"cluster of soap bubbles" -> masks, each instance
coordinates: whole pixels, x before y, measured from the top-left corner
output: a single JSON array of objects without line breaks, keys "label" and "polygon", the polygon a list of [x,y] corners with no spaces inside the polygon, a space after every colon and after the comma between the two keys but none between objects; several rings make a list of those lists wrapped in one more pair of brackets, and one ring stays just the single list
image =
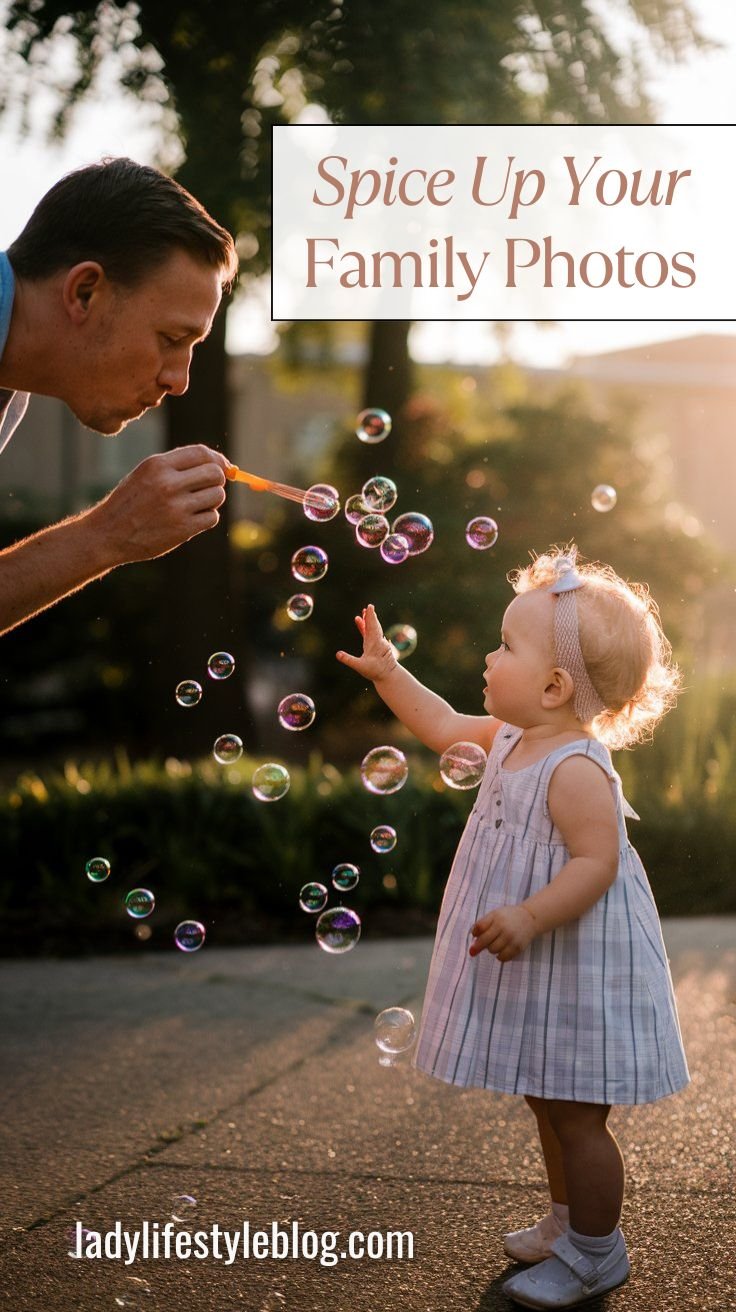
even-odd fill
[{"label": "cluster of soap bubbles", "polygon": [[[154,892],[148,888],[137,887],[130,890],[123,898],[123,904],[126,912],[136,923],[136,935],[142,942],[151,937],[150,928],[140,923],[152,915],[155,909],[156,901]],[[184,920],[177,925],[173,934],[175,945],[181,950],[188,953],[198,950],[203,944],[207,935],[203,923],[193,920]],[[101,883],[107,880],[111,873],[111,863],[106,857],[96,856],[88,859],[85,865],[85,872],[89,880],[94,883]]]},{"label": "cluster of soap bubbles", "polygon": [[[220,682],[230,677],[235,669],[235,659],[230,653],[223,651],[217,651],[210,656],[207,665],[207,673],[213,680]],[[180,706],[189,708],[197,705],[201,700],[203,693],[202,685],[196,679],[184,679],[177,684],[175,691],[175,699]]]}]

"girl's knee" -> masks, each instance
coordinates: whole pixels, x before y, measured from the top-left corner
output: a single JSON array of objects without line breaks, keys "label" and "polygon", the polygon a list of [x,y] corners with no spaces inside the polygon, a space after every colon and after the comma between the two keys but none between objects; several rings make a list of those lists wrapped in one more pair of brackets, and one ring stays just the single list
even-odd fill
[{"label": "girl's knee", "polygon": [[569,1134],[577,1134],[604,1129],[611,1109],[608,1105],[556,1100],[546,1100],[545,1109],[551,1126],[559,1137]]}]

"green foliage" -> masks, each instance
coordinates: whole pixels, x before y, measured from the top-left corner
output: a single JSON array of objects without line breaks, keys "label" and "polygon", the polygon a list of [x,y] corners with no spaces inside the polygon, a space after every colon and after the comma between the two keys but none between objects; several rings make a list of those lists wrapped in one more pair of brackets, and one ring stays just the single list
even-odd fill
[{"label": "green foliage", "polygon": [[[133,927],[121,904],[126,891],[136,886],[150,887],[156,895],[152,945],[170,948],[174,925],[186,917],[204,921],[210,945],[310,939],[314,924],[298,906],[299,888],[314,879],[330,888],[330,906],[344,899],[362,915],[365,936],[431,932],[460,832],[475,795],[444,789],[430,753],[410,753],[410,777],[401,792],[382,799],[365,792],[354,764],[343,772],[315,755],[305,767],[290,765],[291,789],[283,800],[269,805],[255,801],[249,786],[257,761],[249,759],[223,769],[210,760],[192,765],[175,759],[131,765],[124,755],[100,766],[67,764],[62,774],[23,773],[0,804],[0,904],[6,952],[98,952],[134,946]],[[661,915],[736,914],[736,680],[725,687],[707,682],[695,686],[649,745],[615,758],[628,797],[642,819],[629,825],[631,839],[643,858]],[[331,889],[330,874],[337,861],[357,862],[362,872],[360,884],[348,897]],[[393,853],[379,857],[369,849],[370,828],[383,821],[394,824],[400,839]],[[91,856],[106,856],[113,868],[108,882],[93,885],[85,876],[84,866]]]}]

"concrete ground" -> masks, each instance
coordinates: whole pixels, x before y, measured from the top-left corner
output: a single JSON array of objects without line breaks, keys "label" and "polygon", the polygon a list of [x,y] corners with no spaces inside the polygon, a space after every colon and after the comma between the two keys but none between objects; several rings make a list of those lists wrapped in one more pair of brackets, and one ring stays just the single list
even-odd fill
[{"label": "concrete ground", "polygon": [[[0,1194],[0,1304],[19,1312],[115,1312],[117,1308],[196,1312],[399,1312],[513,1312],[500,1284],[519,1267],[503,1255],[502,1233],[531,1223],[548,1208],[544,1171],[531,1114],[521,1097],[449,1087],[412,1070],[406,1058],[390,1068],[380,1065],[373,1039],[373,1017],[387,1004],[420,1009],[432,940],[420,939],[360,942],[354,952],[330,957],[313,945],[202,951],[194,956],[138,950],[125,957],[71,961],[11,962],[0,965],[3,1076],[0,1159],[6,1182]],[[627,1161],[627,1189],[622,1222],[633,1266],[627,1285],[584,1306],[594,1312],[732,1312],[736,1308],[734,1144],[736,1020],[736,919],[665,920],[664,925],[692,1082],[684,1092],[654,1104],[614,1108],[610,1123]],[[414,1260],[340,1260],[333,1267],[310,1259],[195,1260],[77,1261],[68,1256],[77,1220],[88,1230],[139,1229],[144,1221],[163,1226],[174,1214],[179,1229],[292,1227],[318,1231],[413,1231]]]}]

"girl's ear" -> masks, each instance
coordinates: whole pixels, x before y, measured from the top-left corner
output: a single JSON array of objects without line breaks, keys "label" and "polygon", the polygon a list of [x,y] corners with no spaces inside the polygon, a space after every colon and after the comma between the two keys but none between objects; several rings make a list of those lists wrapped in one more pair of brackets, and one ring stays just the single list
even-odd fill
[{"label": "girl's ear", "polygon": [[568,671],[560,668],[554,668],[542,695],[542,704],[545,709],[558,709],[571,700],[574,690],[574,686],[572,678]]}]

